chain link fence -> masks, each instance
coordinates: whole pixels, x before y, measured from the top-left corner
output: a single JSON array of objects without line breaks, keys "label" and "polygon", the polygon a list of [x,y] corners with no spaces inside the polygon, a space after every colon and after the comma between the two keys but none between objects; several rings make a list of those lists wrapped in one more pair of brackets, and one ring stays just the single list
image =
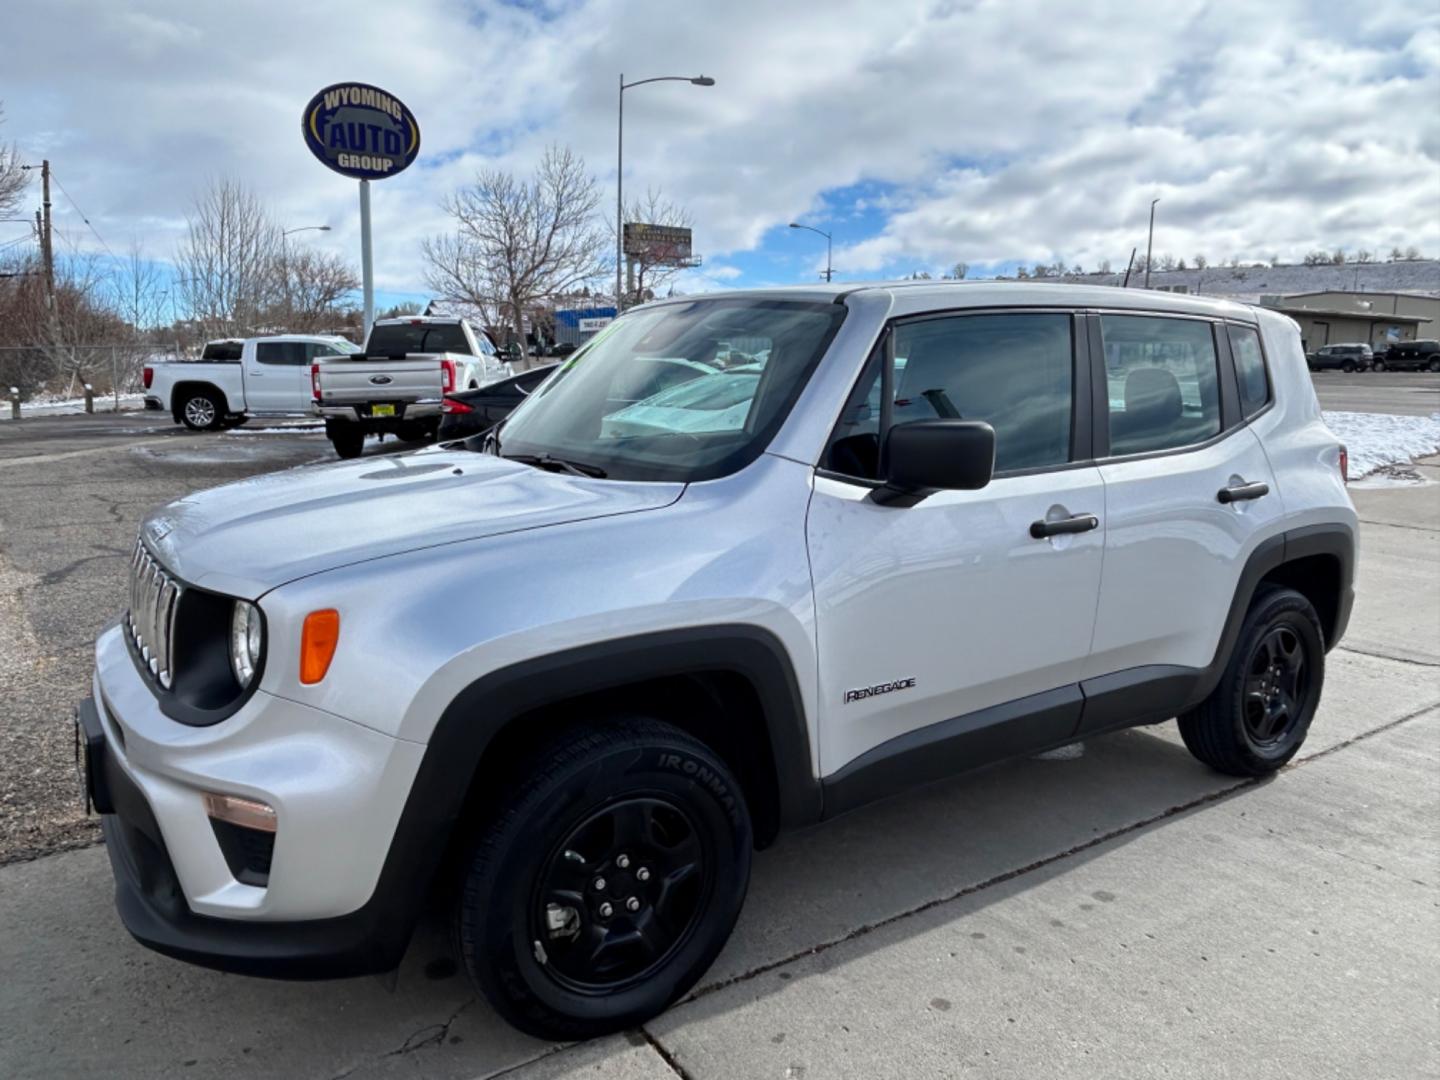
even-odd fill
[{"label": "chain link fence", "polygon": [[0,346],[0,391],[7,400],[43,407],[84,401],[87,384],[92,390],[95,409],[119,409],[126,398],[133,399],[143,394],[143,369],[149,365],[194,357],[177,343],[163,344],[126,343],[122,344]]}]

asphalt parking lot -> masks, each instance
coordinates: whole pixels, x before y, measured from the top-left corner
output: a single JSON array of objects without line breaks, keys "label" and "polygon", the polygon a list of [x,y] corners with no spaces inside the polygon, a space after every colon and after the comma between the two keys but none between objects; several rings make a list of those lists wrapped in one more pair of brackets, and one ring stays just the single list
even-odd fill
[{"label": "asphalt parking lot", "polygon": [[[69,713],[89,683],[91,641],[120,607],[127,556],[144,512],[189,490],[333,458],[313,424],[193,436],[151,413],[0,422],[0,790],[0,1027],[0,1076],[30,1076],[599,1077],[906,1077],[1083,1075],[1089,1077],[1413,1077],[1440,1072],[1440,784],[1440,458],[1415,469],[1426,484],[1354,491],[1363,523],[1357,606],[1346,641],[1330,655],[1325,699],[1300,758],[1268,783],[1241,783],[1203,769],[1181,747],[1173,723],[1092,740],[1073,752],[1020,761],[905,796],[783,840],[757,858],[751,894],[734,939],[692,997],[642,1030],[578,1047],[556,1047],[516,1034],[479,1003],[454,965],[441,922],[422,927],[397,978],[291,985],[200,971],[147,952],[129,941],[112,909],[108,864],[76,799]],[[1440,411],[1440,378],[1388,374],[1315,377],[1325,408],[1427,414]]]}]

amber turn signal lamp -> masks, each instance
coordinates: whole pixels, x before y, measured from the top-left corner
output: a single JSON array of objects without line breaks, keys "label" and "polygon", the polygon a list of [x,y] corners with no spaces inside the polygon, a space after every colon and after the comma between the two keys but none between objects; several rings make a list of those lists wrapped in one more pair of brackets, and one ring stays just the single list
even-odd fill
[{"label": "amber turn signal lamp", "polygon": [[340,616],[336,609],[324,609],[311,612],[306,617],[303,624],[300,657],[300,682],[305,685],[312,685],[322,681],[328,670],[337,646],[340,627]]},{"label": "amber turn signal lamp", "polygon": [[275,833],[277,829],[275,810],[266,803],[231,795],[205,793],[203,799],[207,815],[211,818],[256,831]]}]

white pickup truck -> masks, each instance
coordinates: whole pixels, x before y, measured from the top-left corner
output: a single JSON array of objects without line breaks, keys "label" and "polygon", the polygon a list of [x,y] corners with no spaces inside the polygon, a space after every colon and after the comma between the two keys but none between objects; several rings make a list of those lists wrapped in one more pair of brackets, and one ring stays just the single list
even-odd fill
[{"label": "white pickup truck", "polygon": [[356,345],[340,337],[309,335],[286,335],[246,339],[208,342],[199,360],[166,362],[143,368],[146,406],[170,412],[175,421],[195,430],[214,430],[238,426],[251,417],[310,415],[312,404],[310,369],[312,365],[360,351]]},{"label": "white pickup truck", "polygon": [[315,413],[325,419],[327,435],[341,458],[359,457],[367,433],[390,433],[410,442],[433,438],[440,425],[442,397],[452,391],[478,388],[514,375],[511,365],[503,360],[486,332],[454,316],[409,316],[375,321],[364,351],[354,353],[341,362],[311,364],[311,383]]}]

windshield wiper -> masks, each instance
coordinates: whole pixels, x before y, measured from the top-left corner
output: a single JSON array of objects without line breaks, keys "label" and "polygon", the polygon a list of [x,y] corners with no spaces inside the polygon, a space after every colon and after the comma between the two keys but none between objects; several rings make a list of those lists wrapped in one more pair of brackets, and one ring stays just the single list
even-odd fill
[{"label": "windshield wiper", "polygon": [[500,454],[503,458],[554,472],[561,472],[588,478],[606,478],[607,472],[598,466],[558,458],[545,453],[540,455],[520,454]]}]

